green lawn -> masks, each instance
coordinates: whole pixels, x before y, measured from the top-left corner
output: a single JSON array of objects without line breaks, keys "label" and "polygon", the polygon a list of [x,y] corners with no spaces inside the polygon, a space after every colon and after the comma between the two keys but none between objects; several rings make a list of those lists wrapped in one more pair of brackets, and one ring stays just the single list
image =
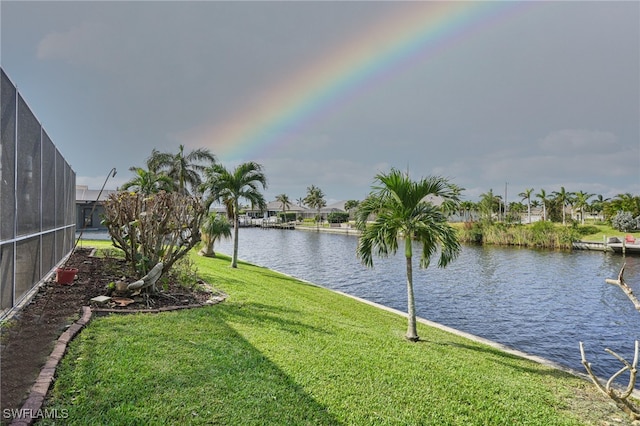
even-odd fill
[{"label": "green lawn", "polygon": [[423,340],[414,344],[403,339],[407,321],[403,317],[265,269],[241,263],[238,270],[229,269],[229,258],[209,259],[193,255],[203,279],[230,295],[224,303],[209,307],[177,312],[94,318],[87,328],[73,341],[61,366],[46,408],[68,409],[66,424],[87,425],[158,424],[287,425],[568,425],[601,424],[616,417],[626,424],[626,417],[599,395],[591,383],[420,323],[418,330]]},{"label": "green lawn", "polygon": [[628,234],[632,235],[636,238],[640,238],[640,232],[624,232],[616,230],[608,225],[597,225],[587,224],[587,226],[598,228],[599,232],[583,236],[581,240],[588,241],[603,242],[605,237],[610,237],[615,236],[619,238],[623,237]]}]

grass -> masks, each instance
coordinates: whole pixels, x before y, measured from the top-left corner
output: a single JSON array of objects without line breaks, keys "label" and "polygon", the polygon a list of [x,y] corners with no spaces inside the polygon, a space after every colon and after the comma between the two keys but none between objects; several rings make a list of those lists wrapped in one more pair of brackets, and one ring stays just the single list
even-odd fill
[{"label": "grass", "polygon": [[95,318],[71,344],[47,403],[47,409],[69,410],[65,424],[132,424],[317,425],[569,425],[600,424],[611,416],[624,419],[589,383],[562,372],[510,355],[498,350],[419,323],[418,331],[423,340],[414,344],[403,339],[407,319],[397,315],[277,273],[240,262],[238,270],[229,268],[229,258],[210,259],[193,256],[203,279],[230,295],[223,304],[186,311]]},{"label": "grass", "polygon": [[491,224],[479,222],[472,223],[456,223],[451,225],[458,230],[459,239],[464,242],[480,242],[491,245],[510,245],[528,247],[559,249],[570,249],[574,241],[582,241],[603,242],[606,237],[616,236],[621,237],[630,233],[636,238],[640,238],[640,232],[621,232],[608,225],[587,222],[585,225],[565,225],[549,222],[536,222],[532,224],[516,224],[508,225],[498,222]]},{"label": "grass", "polygon": [[623,237],[628,234],[632,235],[636,238],[640,238],[640,231],[636,232],[625,232],[619,231],[613,228],[609,225],[597,224],[587,224],[587,226],[597,228],[599,232],[597,232],[582,236],[582,240],[586,241],[603,242],[605,237],[613,237],[611,236]]}]

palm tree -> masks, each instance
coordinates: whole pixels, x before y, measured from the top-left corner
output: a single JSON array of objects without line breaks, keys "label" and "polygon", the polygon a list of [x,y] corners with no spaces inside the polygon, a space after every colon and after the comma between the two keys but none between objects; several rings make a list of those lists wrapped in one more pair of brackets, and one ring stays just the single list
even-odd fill
[{"label": "palm tree", "polygon": [[468,222],[472,221],[471,212],[473,210],[476,208],[476,203],[475,203],[471,201],[464,201],[460,203],[460,208],[462,209],[463,213],[463,221]]},{"label": "palm tree", "polygon": [[584,225],[584,210],[589,207],[588,200],[596,194],[590,194],[583,191],[579,191],[575,193],[575,202],[574,206],[580,210],[581,224]]},{"label": "palm tree", "polygon": [[216,163],[216,158],[208,149],[197,149],[185,155],[184,150],[184,145],[179,145],[178,153],[174,154],[170,153],[163,153],[154,149],[148,163],[152,165],[158,170],[163,170],[171,178],[176,182],[176,186],[179,192],[184,193],[188,193],[187,184],[191,187],[193,191],[197,191],[202,182],[201,174],[207,167]]},{"label": "palm tree", "polygon": [[617,212],[622,211],[629,212],[634,217],[640,215],[640,196],[634,195],[630,193],[625,193],[623,194],[617,194],[607,205],[605,210],[608,214],[609,218],[610,217],[614,216]]},{"label": "palm tree", "polygon": [[528,188],[530,189],[525,189],[525,191],[520,193],[519,196],[522,197],[522,201],[527,200],[528,214],[528,222],[530,225],[531,221],[531,194],[532,194],[534,190],[533,188]]},{"label": "palm tree", "polygon": [[312,185],[307,188],[307,195],[303,200],[306,205],[311,208],[315,208],[317,211],[317,229],[319,232],[320,214],[320,209],[326,206],[326,202],[324,198],[324,194],[321,189],[315,186],[316,185]]},{"label": "palm tree", "polygon": [[[450,189],[451,194],[452,192],[453,198],[443,199],[440,207],[446,215],[450,215],[459,211],[460,207],[460,202],[459,198],[461,194],[465,189],[464,188],[452,183],[449,183]],[[454,199],[457,201],[452,201]]]},{"label": "palm tree", "polygon": [[488,220],[492,220],[492,214],[499,210],[501,203],[502,197],[494,194],[492,188],[488,192],[480,195],[481,199],[478,206],[483,215],[485,215]]},{"label": "palm tree", "polygon": [[264,190],[267,186],[266,176],[263,171],[263,166],[254,162],[247,162],[239,165],[232,171],[228,170],[220,164],[214,164],[205,170],[206,181],[202,188],[210,192],[210,199],[206,204],[210,205],[212,201],[220,201],[232,209],[234,230],[234,246],[231,267],[237,269],[240,199],[244,199],[250,202],[252,208],[258,207],[262,210],[266,209],[266,204],[263,194],[259,191],[258,184],[260,184]]},{"label": "palm tree", "polygon": [[134,189],[137,192],[147,195],[160,192],[162,190],[169,192],[173,191],[173,180],[163,174],[159,174],[152,171],[146,170],[140,167],[132,167],[128,170],[135,172],[136,176],[123,184],[120,188],[124,190]]},{"label": "palm tree", "polygon": [[572,193],[565,190],[565,188],[561,186],[560,191],[555,191],[552,193],[557,201],[560,205],[562,210],[562,224],[566,226],[566,208],[571,202]]},{"label": "palm tree", "polygon": [[283,211],[283,222],[287,222],[287,216],[286,211],[291,205],[288,195],[284,194],[281,194],[277,195],[275,199],[280,203]]},{"label": "palm tree", "polygon": [[[604,208],[606,204],[610,199],[611,198],[604,198],[602,194],[598,194],[597,196],[596,194],[596,199],[591,202],[591,211],[599,215],[603,213],[604,212]],[[600,218],[604,219],[604,216]]]},{"label": "palm tree", "polygon": [[358,208],[360,201],[351,199],[353,200],[347,200],[344,205],[344,209],[349,213],[350,218],[351,218],[354,210]]},{"label": "palm tree", "polygon": [[[450,183],[445,179],[438,177],[424,178],[417,182],[411,181],[410,177],[393,168],[388,174],[379,174],[375,177],[381,186],[374,186],[372,193],[361,203],[357,212],[356,225],[362,232],[358,242],[357,255],[366,266],[373,267],[373,252],[384,257],[397,252],[399,239],[404,237],[404,250],[406,262],[408,304],[408,327],[406,338],[411,341],[419,340],[416,327],[416,317],[413,287],[413,273],[412,258],[413,252],[412,237],[422,244],[420,266],[426,268],[435,252],[440,248],[440,255],[438,266],[444,267],[458,255],[460,248],[456,230],[449,225],[443,211],[424,199],[431,194],[451,201],[458,201]],[[375,216],[373,223],[367,225],[370,214]]]},{"label": "palm tree", "polygon": [[202,238],[205,245],[202,248],[199,252],[200,255],[208,257],[215,257],[214,246],[215,241],[221,238],[231,238],[232,235],[231,230],[231,225],[225,216],[218,215],[216,212],[212,212],[205,219],[201,227]]},{"label": "palm tree", "polygon": [[540,199],[542,204],[543,210],[543,219],[541,220],[545,221],[546,219],[546,208],[548,200],[546,192],[544,189],[541,189],[540,192],[535,195],[536,197]]}]

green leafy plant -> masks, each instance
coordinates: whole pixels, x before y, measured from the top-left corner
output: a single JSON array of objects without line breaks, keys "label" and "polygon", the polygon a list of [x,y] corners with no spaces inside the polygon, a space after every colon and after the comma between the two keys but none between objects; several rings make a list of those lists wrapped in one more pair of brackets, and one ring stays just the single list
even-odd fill
[{"label": "green leafy plant", "polygon": [[197,287],[199,283],[198,278],[198,269],[195,263],[188,256],[182,258],[175,263],[173,268],[171,272],[173,277],[176,279],[177,283],[183,287],[193,290]]},{"label": "green leafy plant", "polygon": [[639,224],[640,220],[640,216],[635,218],[633,216],[630,212],[626,211],[619,211],[616,215],[612,217],[611,222],[613,228],[620,231],[625,232],[630,232],[640,228]]}]

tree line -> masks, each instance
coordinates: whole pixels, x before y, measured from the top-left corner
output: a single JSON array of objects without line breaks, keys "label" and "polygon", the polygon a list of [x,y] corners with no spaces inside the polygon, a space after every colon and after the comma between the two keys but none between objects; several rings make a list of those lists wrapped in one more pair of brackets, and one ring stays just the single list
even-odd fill
[{"label": "tree line", "polygon": [[583,225],[587,213],[601,216],[604,222],[609,222],[621,212],[626,212],[635,218],[640,216],[640,196],[629,193],[619,194],[612,198],[606,198],[599,194],[594,194],[583,191],[571,192],[561,186],[560,190],[547,193],[545,189],[540,189],[536,194],[533,188],[529,188],[517,195],[522,199],[507,204],[506,207],[502,197],[491,190],[481,195],[479,202],[464,201],[460,203],[460,214],[464,217],[470,217],[471,212],[478,212],[482,218],[490,220],[497,217],[507,222],[512,221],[518,221],[522,214],[527,213],[527,222],[531,224],[531,212],[532,208],[542,209],[542,219],[567,224],[567,211],[572,219],[576,214]]}]

